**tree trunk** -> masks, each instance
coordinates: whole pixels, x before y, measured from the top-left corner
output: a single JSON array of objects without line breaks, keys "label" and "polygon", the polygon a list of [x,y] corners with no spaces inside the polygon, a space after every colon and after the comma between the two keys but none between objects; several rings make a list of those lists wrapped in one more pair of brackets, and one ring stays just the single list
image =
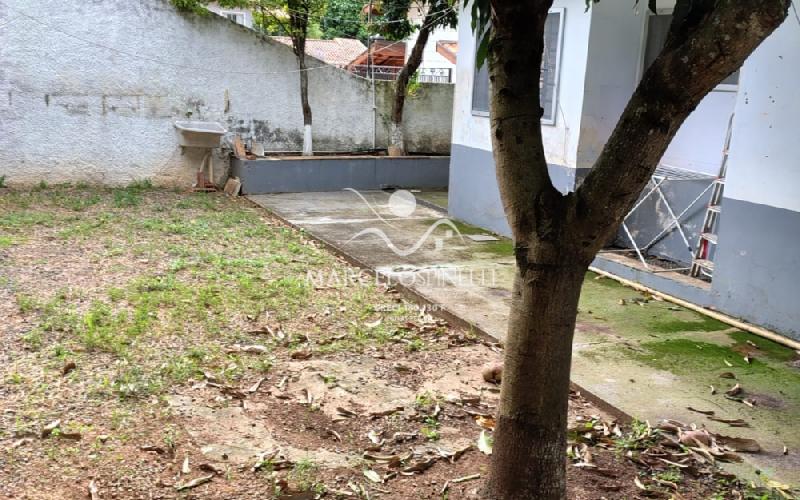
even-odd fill
[{"label": "tree trunk", "polygon": [[303,152],[304,156],[313,156],[312,131],[312,112],[309,104],[308,95],[308,73],[305,62],[305,55],[304,50],[297,55],[300,78],[301,102],[302,106],[304,127]]},{"label": "tree trunk", "polygon": [[539,93],[544,24],[551,1],[491,0],[492,32],[489,47],[492,140],[499,190],[514,239],[517,268],[505,349],[505,362],[490,473],[481,495],[488,500],[558,500],[566,498],[566,431],[571,349],[580,290],[587,267],[606,239],[616,231],[624,215],[637,199],[678,129],[707,93],[742,64],[749,54],[786,18],[790,0],[756,0],[716,1],[678,0],[674,20],[664,49],[644,76],[589,176],[576,192],[563,196],[551,185],[541,136]]},{"label": "tree trunk", "polygon": [[553,500],[562,499],[566,488],[565,462],[567,412],[572,342],[578,301],[586,267],[582,265],[563,266],[537,265],[516,274],[508,330],[505,346],[505,361],[490,475],[483,494],[486,499],[500,500],[522,499]]},{"label": "tree trunk", "polygon": [[401,156],[407,154],[402,126],[404,106],[407,93],[407,88],[410,78],[418,69],[422,61],[423,52],[432,29],[432,10],[426,16],[421,27],[416,41],[409,57],[398,76],[394,88],[394,97],[392,109],[388,152],[390,156]]}]

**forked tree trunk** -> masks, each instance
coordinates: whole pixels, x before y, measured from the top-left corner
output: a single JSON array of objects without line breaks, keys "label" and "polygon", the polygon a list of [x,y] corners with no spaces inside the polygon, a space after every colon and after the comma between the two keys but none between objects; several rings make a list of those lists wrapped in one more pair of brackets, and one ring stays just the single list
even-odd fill
[{"label": "forked tree trunk", "polygon": [[542,59],[544,25],[550,1],[537,9],[529,2],[509,2],[496,8],[490,57],[490,73],[492,85],[492,136],[499,188],[514,237],[517,266],[505,348],[505,360],[490,474],[482,496],[488,499],[560,499],[565,489],[566,421],[572,338],[579,295],[585,268],[582,262],[563,263],[565,230],[562,196],[551,185],[542,143],[540,120],[542,115],[538,83]]},{"label": "forked tree trunk", "polygon": [[489,52],[491,87],[491,116],[493,149],[501,197],[514,238],[517,267],[505,348],[505,362],[490,473],[481,495],[488,500],[560,500],[566,498],[566,431],[571,349],[579,296],[585,272],[598,249],[617,229],[623,217],[637,199],[676,132],[706,94],[743,63],[747,56],[786,18],[790,0],[678,0],[666,45],[642,80],[588,177],[576,192],[563,197],[550,183],[541,136],[539,94],[544,25],[551,1],[491,0],[493,29]]},{"label": "forked tree trunk", "polygon": [[423,53],[431,32],[433,19],[430,12],[425,18],[419,30],[418,36],[411,53],[407,61],[398,75],[394,88],[394,95],[391,118],[388,151],[390,156],[401,156],[407,154],[402,126],[404,107],[408,84],[411,77],[418,69],[422,61]]}]

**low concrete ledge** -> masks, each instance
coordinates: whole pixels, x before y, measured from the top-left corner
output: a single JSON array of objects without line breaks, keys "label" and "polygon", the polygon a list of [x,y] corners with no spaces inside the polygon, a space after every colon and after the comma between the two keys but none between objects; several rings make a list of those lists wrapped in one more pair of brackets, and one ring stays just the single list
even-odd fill
[{"label": "low concrete ledge", "polygon": [[641,268],[637,261],[612,254],[601,254],[594,259],[592,266],[620,277],[643,285],[650,288],[687,301],[703,307],[709,307],[713,305],[713,299],[710,289],[710,284],[673,272],[661,273],[657,274]]},{"label": "low concrete ledge", "polygon": [[363,156],[322,156],[318,157],[275,157],[252,160],[231,159],[231,175],[239,178],[242,183],[242,193],[246,195],[257,194],[336,191],[348,188],[363,190],[377,190],[393,187],[431,189],[445,189],[448,185],[450,156],[417,156],[395,157]]}]

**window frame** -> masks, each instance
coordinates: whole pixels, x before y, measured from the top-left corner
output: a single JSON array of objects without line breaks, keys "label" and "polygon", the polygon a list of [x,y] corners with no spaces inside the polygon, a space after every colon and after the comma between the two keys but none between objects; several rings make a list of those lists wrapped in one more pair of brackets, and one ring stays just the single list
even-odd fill
[{"label": "window frame", "polygon": [[[669,6],[665,8],[657,8],[655,14],[647,8],[642,27],[642,33],[640,45],[639,57],[636,74],[637,76],[636,83],[637,87],[641,80],[645,70],[644,66],[648,39],[648,32],[650,17],[654,15],[673,15],[675,9]],[[719,83],[711,92],[738,92],[740,83],[732,84]],[[741,77],[741,67],[739,70],[739,80]]]},{"label": "window frame", "polygon": [[[562,7],[548,9],[548,14],[559,14],[557,45],[556,52],[555,61],[553,93],[553,110],[552,117],[548,118],[542,118],[539,122],[543,125],[556,126],[559,106],[560,74],[564,39],[564,32],[566,8]],[[477,73],[477,60],[473,58],[474,63],[472,84],[470,96],[471,98],[470,106],[472,116],[483,117],[489,117],[491,112],[474,109],[475,83],[475,77]],[[477,45],[478,41],[476,37],[476,44],[475,53],[477,50]]]},{"label": "window frame", "polygon": [[[241,12],[231,11],[222,11],[221,14],[229,20],[237,24],[241,25],[245,25],[245,14]],[[235,16],[235,19],[232,19],[231,16]]]}]

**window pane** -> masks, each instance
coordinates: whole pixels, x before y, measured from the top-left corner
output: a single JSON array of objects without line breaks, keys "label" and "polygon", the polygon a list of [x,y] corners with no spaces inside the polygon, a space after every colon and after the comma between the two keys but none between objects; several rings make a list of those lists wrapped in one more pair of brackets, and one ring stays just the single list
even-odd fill
[{"label": "window pane", "polygon": [[736,70],[735,72],[730,75],[721,82],[721,84],[734,85],[738,85],[739,79],[739,70]]},{"label": "window pane", "polygon": [[[644,63],[643,72],[646,71],[655,60],[666,42],[667,37],[672,18],[672,14],[660,14],[656,15],[650,15],[648,19],[647,32],[647,38],[645,50]],[[739,78],[739,70],[737,70],[721,82],[720,84],[737,85]]]},{"label": "window pane", "polygon": [[489,85],[488,62],[487,60],[480,68],[476,64],[473,87],[473,93],[472,108],[474,112],[489,113]]},{"label": "window pane", "polygon": [[649,68],[655,60],[663,47],[666,41],[670,25],[672,18],[672,14],[662,14],[658,15],[653,15],[649,16],[647,28],[647,38],[645,52],[643,72]]},{"label": "window pane", "polygon": [[551,122],[555,121],[556,105],[556,94],[559,44],[561,39],[560,34],[561,12],[557,13],[550,13],[546,20],[544,32],[544,39],[545,45],[543,57],[540,84],[540,100],[543,110],[544,108],[543,120]]},{"label": "window pane", "polygon": [[[549,14],[545,24],[544,35],[545,47],[543,57],[540,85],[540,101],[544,111],[543,120],[554,122],[557,107],[556,96],[558,77],[558,57],[561,40],[560,30],[562,13],[557,12]],[[489,113],[489,86],[488,61],[483,66],[475,68],[473,87],[472,108],[474,112]]]}]

